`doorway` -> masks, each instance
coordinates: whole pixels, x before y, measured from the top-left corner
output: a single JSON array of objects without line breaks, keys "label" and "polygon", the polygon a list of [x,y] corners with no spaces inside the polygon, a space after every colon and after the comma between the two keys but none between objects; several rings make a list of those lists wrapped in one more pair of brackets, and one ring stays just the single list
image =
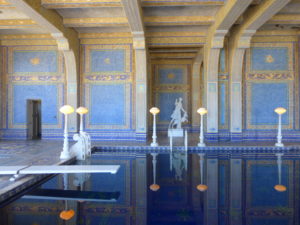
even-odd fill
[{"label": "doorway", "polygon": [[29,140],[36,139],[41,139],[41,100],[32,99],[28,99],[30,100],[27,100],[27,139],[31,139]]}]

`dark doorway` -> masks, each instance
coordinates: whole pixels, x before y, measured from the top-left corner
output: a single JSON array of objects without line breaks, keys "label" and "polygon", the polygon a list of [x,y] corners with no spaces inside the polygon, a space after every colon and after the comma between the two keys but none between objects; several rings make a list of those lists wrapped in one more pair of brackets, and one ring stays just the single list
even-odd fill
[{"label": "dark doorway", "polygon": [[37,100],[29,99],[31,100],[27,100],[27,139],[41,139],[41,100]]}]

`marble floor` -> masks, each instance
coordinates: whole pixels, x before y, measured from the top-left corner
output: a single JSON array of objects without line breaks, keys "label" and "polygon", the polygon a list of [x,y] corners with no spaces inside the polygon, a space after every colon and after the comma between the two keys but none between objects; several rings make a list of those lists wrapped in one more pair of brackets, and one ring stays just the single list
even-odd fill
[{"label": "marble floor", "polygon": [[[30,141],[0,141],[0,166],[40,165],[57,165],[67,163],[68,161],[59,159],[60,153],[62,151],[63,141],[53,141],[35,140]],[[8,199],[17,193],[23,190],[36,181],[46,176],[43,175],[24,175],[20,176],[17,180],[13,182],[9,181],[10,176],[5,176],[1,175],[0,178],[0,203]]]}]

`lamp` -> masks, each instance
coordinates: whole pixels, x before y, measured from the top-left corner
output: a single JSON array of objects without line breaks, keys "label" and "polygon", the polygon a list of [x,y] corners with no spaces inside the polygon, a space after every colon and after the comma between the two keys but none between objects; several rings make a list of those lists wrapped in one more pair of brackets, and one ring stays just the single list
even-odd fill
[{"label": "lamp", "polygon": [[70,158],[69,148],[68,137],[68,128],[67,124],[68,124],[67,118],[68,114],[70,114],[74,112],[74,108],[72,106],[68,105],[65,105],[60,108],[60,112],[64,114],[65,116],[64,134],[64,138],[63,151],[61,152],[60,159],[66,159]]},{"label": "lamp", "polygon": [[197,112],[198,113],[200,114],[200,131],[199,140],[198,147],[204,147],[206,146],[204,142],[203,126],[203,117],[206,113],[207,115],[207,109],[202,107],[198,109]]},{"label": "lamp", "polygon": [[278,121],[278,127],[277,142],[275,145],[275,146],[280,147],[284,147],[284,144],[280,141],[282,141],[282,136],[281,131],[282,127],[281,122],[281,115],[285,113],[286,111],[286,109],[282,107],[279,107],[274,110],[278,115],[279,116]]},{"label": "lamp", "polygon": [[204,184],[203,183],[203,174],[204,158],[205,154],[204,153],[200,153],[198,154],[200,158],[199,160],[200,174],[200,183],[201,184],[197,185],[197,189],[202,192],[206,191],[208,188],[208,186]]},{"label": "lamp", "polygon": [[76,114],[77,112],[80,116],[80,130],[79,130],[81,134],[83,131],[83,115],[88,113],[88,109],[84,107],[80,107],[76,109]]},{"label": "lamp", "polygon": [[286,186],[282,185],[281,182],[281,178],[282,170],[281,172],[282,164],[282,159],[283,153],[278,153],[276,154],[277,158],[278,174],[278,183],[280,183],[276,185],[275,184],[274,189],[279,192],[283,192],[287,190]]},{"label": "lamp", "polygon": [[151,188],[149,189],[153,191],[157,191],[161,188],[160,187],[157,183],[156,185],[156,165],[157,161],[156,158],[158,154],[159,153],[151,153],[152,157],[153,157],[152,161],[153,167],[153,184],[151,184],[149,188]]},{"label": "lamp", "polygon": [[158,145],[157,141],[156,128],[156,115],[160,112],[159,108],[156,107],[152,107],[150,110],[150,112],[153,116],[153,131],[152,140],[151,147],[157,147]]}]

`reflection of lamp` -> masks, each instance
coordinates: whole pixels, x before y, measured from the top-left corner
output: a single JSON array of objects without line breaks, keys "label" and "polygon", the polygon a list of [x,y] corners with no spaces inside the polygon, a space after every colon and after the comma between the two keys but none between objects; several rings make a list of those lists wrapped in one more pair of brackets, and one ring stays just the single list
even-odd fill
[{"label": "reflection of lamp", "polygon": [[80,116],[80,130],[79,130],[81,134],[83,131],[83,115],[88,113],[88,109],[84,107],[80,107],[76,109],[76,111]]},{"label": "reflection of lamp", "polygon": [[199,108],[197,111],[198,114],[199,112],[201,120],[200,123],[200,131],[199,140],[198,147],[205,147],[204,139],[203,130],[203,117],[207,112],[208,111],[204,108]]},{"label": "reflection of lamp", "polygon": [[64,138],[63,151],[61,152],[60,159],[66,159],[70,158],[69,146],[68,139],[68,132],[67,123],[68,123],[67,119],[67,115],[72,113],[74,112],[74,108],[72,106],[68,105],[65,105],[60,108],[60,112],[64,114],[65,116],[64,136]]},{"label": "reflection of lamp", "polygon": [[200,153],[198,154],[200,158],[199,160],[200,172],[200,183],[201,184],[197,185],[197,189],[202,192],[206,191],[208,188],[208,186],[204,184],[203,183],[203,174],[204,158],[205,154],[204,153]]},{"label": "reflection of lamp", "polygon": [[160,187],[157,183],[156,185],[156,162],[157,162],[156,158],[158,154],[159,153],[151,153],[152,157],[153,157],[152,161],[153,167],[153,184],[149,187],[152,191],[156,191],[160,189]]},{"label": "reflection of lamp", "polygon": [[284,147],[284,144],[280,141],[282,140],[281,129],[282,129],[281,126],[281,115],[285,113],[286,111],[286,109],[282,107],[279,107],[274,110],[278,115],[279,116],[278,121],[278,128],[277,143],[276,142],[275,146],[280,147]]},{"label": "reflection of lamp", "polygon": [[[67,200],[65,200],[65,209],[62,211],[61,211],[60,215],[59,215],[61,219],[66,220],[70,220],[75,214],[74,210],[70,209],[69,211],[68,208]],[[66,174],[63,174],[63,180],[64,190],[68,190],[68,174],[64,173]]]},{"label": "reflection of lamp", "polygon": [[67,200],[65,200],[65,209],[59,213],[61,214],[59,215],[61,219],[65,220],[69,220],[75,215],[75,211],[72,209],[68,210],[67,207],[68,209],[67,204]]},{"label": "reflection of lamp", "polygon": [[160,112],[159,108],[155,107],[153,107],[150,109],[150,113],[153,114],[154,118],[153,119],[153,133],[152,137],[153,139],[151,145],[151,147],[157,147],[158,145],[157,141],[155,140],[157,140],[156,129],[156,115]]},{"label": "reflection of lamp", "polygon": [[276,185],[275,184],[274,189],[279,192],[283,192],[287,190],[286,186],[282,185],[281,183],[281,179],[282,169],[281,171],[282,165],[282,159],[283,153],[278,153],[276,154],[277,158],[278,174],[278,183],[280,183]]}]

